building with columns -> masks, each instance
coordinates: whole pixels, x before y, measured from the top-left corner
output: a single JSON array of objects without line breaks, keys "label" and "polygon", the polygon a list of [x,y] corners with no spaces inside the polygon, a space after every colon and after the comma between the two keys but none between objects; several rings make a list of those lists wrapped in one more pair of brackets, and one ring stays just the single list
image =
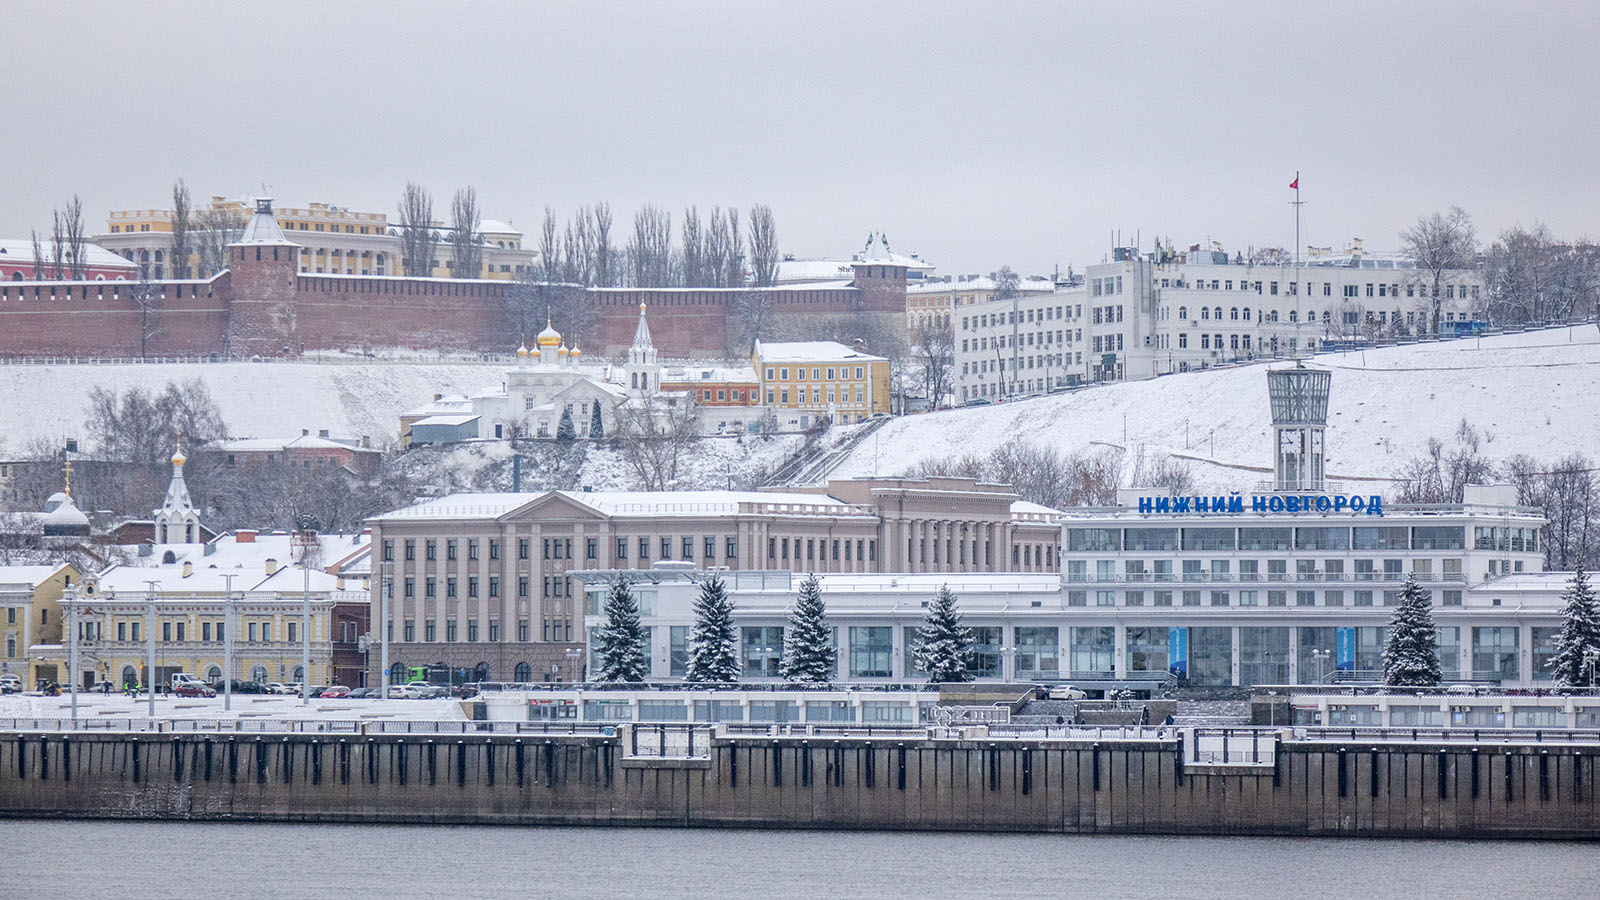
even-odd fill
[{"label": "building with columns", "polygon": [[584,492],[562,491],[516,494],[456,494],[370,519],[381,575],[372,588],[375,611],[388,602],[392,669],[437,664],[490,672],[489,680],[579,680],[582,674],[582,592],[576,580],[583,571],[667,564],[803,572],[1055,573],[1059,531],[1054,510],[1021,501],[1009,488],[958,478],[835,481],[822,488],[785,491]]}]

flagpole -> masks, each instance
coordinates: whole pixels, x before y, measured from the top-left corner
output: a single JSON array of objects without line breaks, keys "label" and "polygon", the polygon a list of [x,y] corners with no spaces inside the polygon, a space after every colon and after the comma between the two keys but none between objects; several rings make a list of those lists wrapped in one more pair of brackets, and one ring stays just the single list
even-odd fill
[{"label": "flagpole", "polygon": [[1300,198],[1300,174],[1297,170],[1294,182],[1296,223],[1294,258],[1295,290],[1296,302],[1296,355],[1302,350],[1302,330],[1304,310],[1300,289],[1302,285],[1300,268],[1301,236],[1301,220],[1302,202]]}]

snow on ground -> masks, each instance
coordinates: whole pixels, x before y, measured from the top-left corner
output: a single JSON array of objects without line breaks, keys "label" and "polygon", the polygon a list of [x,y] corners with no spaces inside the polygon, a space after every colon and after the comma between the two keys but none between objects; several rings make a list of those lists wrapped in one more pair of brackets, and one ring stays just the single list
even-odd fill
[{"label": "snow on ground", "polygon": [[[199,719],[229,721],[242,718],[344,720],[381,719],[401,719],[413,721],[465,721],[460,700],[355,700],[313,699],[303,707],[298,697],[236,694],[232,699],[232,711],[224,710],[224,698],[186,698],[157,695],[155,715],[159,718]],[[134,700],[119,693],[107,695],[80,693],[78,705],[80,719],[141,718],[148,716],[148,697]],[[65,718],[70,715],[71,699],[66,693],[59,697],[12,694],[0,697],[0,718]]]},{"label": "snow on ground", "polygon": [[501,383],[506,365],[397,363],[232,362],[208,364],[203,363],[0,365],[0,429],[5,441],[0,454],[19,452],[32,438],[84,437],[89,392],[97,386],[120,391],[137,385],[155,393],[170,383],[201,379],[218,405],[230,432],[237,437],[285,437],[325,428],[338,437],[371,436],[375,446],[398,438],[400,412],[430,402],[435,394],[472,393]]},{"label": "snow on ground", "polygon": [[[1484,434],[1483,452],[1496,460],[1522,453],[1545,459],[1573,452],[1600,453],[1600,330],[1590,326],[1317,356],[1310,363],[1333,371],[1328,454],[1330,479],[1390,478],[1408,460],[1424,452],[1430,436],[1449,443],[1463,418]],[[1272,463],[1265,363],[1100,387],[993,406],[928,413],[892,421],[856,449],[832,474],[836,477],[904,474],[922,461],[988,453],[1013,437],[1068,453],[1120,446],[1151,457],[1166,453],[1191,460],[1190,467],[1201,487],[1245,489],[1269,477]]]}]

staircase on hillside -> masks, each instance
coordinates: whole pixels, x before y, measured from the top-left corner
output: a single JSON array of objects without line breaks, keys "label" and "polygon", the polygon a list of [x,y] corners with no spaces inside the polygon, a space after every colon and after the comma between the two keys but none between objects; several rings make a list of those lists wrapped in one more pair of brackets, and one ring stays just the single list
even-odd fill
[{"label": "staircase on hillside", "polygon": [[886,416],[871,419],[852,434],[833,446],[826,446],[820,441],[802,449],[777,469],[762,482],[763,486],[806,485],[824,484],[830,472],[869,436],[873,434],[891,419]]}]

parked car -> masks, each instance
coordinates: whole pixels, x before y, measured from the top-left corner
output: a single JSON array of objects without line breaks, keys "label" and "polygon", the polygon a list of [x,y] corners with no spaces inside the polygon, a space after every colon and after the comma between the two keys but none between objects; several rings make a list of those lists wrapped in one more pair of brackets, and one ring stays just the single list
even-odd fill
[{"label": "parked car", "polygon": [[449,686],[421,683],[413,685],[418,688],[422,699],[432,699],[445,698],[450,696],[450,690]]},{"label": "parked car", "polygon": [[344,696],[345,699],[359,699],[374,698],[378,695],[375,690],[370,688],[361,687],[349,690]]},{"label": "parked car", "polygon": [[[318,685],[311,688],[308,697],[320,698],[325,691],[332,687],[331,685]],[[295,692],[297,696],[300,692],[300,686],[295,684]]]},{"label": "parked car", "polygon": [[344,686],[338,685],[330,685],[316,694],[320,698],[345,698],[351,693],[350,689]]},{"label": "parked car", "polygon": [[285,695],[294,693],[287,684],[273,682],[266,685],[268,694]]},{"label": "parked car", "polygon": [[1083,700],[1087,698],[1086,692],[1071,685],[1058,685],[1051,688],[1049,692],[1049,699],[1054,700]]},{"label": "parked car", "polygon": [[389,699],[422,699],[426,694],[421,685],[391,685],[389,689]]},{"label": "parked car", "polygon": [[19,676],[13,673],[0,674],[0,694],[20,693],[23,689],[23,682]]},{"label": "parked car", "polygon": [[197,681],[185,681],[177,684],[173,689],[173,693],[181,697],[216,697],[216,691],[208,685]]}]

